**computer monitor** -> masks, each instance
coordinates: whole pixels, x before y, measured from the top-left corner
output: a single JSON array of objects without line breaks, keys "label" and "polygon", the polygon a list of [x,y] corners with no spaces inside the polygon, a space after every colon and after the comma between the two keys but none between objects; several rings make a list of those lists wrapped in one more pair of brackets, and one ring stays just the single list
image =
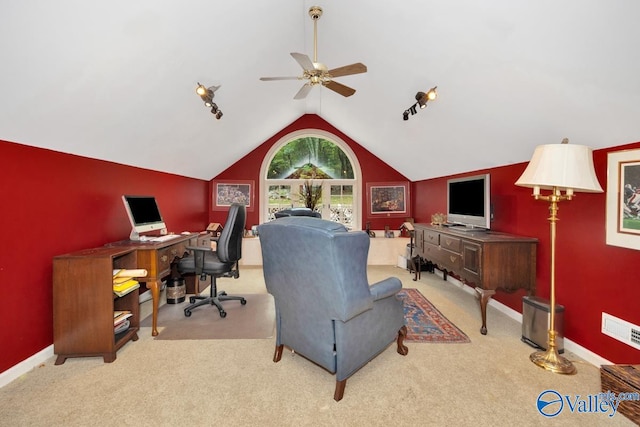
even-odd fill
[{"label": "computer monitor", "polygon": [[130,240],[140,240],[140,233],[149,232],[159,230],[161,235],[167,233],[166,226],[160,213],[155,197],[149,196],[122,195],[122,197],[132,228],[130,235]]}]

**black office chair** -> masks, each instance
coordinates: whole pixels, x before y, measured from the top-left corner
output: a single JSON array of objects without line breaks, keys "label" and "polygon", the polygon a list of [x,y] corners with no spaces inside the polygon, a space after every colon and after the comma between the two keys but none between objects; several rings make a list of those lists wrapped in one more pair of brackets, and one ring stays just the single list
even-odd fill
[{"label": "black office chair", "polygon": [[246,304],[246,298],[228,295],[223,290],[218,294],[216,280],[220,277],[239,277],[239,261],[241,257],[242,240],[244,232],[246,214],[244,204],[231,204],[225,224],[217,242],[217,246],[215,251],[211,249],[210,245],[206,247],[188,247],[192,254],[183,258],[178,261],[177,269],[180,274],[199,274],[202,281],[206,280],[206,275],[211,276],[210,296],[208,297],[198,295],[190,297],[190,305],[184,309],[185,316],[190,317],[194,308],[207,304],[215,305],[218,309],[221,317],[226,317],[226,313],[222,306],[221,301],[232,300],[239,300],[242,306]]}]

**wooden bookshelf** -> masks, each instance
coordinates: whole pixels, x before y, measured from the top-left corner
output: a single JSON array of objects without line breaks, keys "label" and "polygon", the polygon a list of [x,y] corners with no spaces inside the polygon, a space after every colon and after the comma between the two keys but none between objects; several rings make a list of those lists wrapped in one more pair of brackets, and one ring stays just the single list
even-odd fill
[{"label": "wooden bookshelf", "polygon": [[[113,362],[116,358],[116,352],[129,341],[138,339],[139,321],[139,301],[138,292],[131,292],[119,298],[113,292],[112,274],[114,269],[134,269],[138,267],[136,248],[101,247],[58,256],[53,258],[53,291],[54,353],[57,354],[56,365],[62,364],[70,357],[102,356],[105,362]],[[116,335],[114,333],[113,316],[115,310],[127,310],[132,312],[129,329]]]}]

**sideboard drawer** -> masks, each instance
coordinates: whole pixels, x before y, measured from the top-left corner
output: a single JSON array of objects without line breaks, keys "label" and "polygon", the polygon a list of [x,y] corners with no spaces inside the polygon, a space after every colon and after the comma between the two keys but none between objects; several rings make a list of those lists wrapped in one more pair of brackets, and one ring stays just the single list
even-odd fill
[{"label": "sideboard drawer", "polygon": [[442,248],[457,253],[461,253],[461,239],[454,237],[445,235],[441,235],[440,238],[441,241],[440,244]]},{"label": "sideboard drawer", "polygon": [[425,244],[423,250],[423,257],[428,259],[432,261],[433,262],[439,262],[441,259],[441,254],[443,251],[437,246],[429,244]]},{"label": "sideboard drawer", "polygon": [[438,246],[440,243],[440,233],[433,231],[429,230],[425,230],[424,233],[424,240],[425,244],[428,243],[432,245]]},{"label": "sideboard drawer", "polygon": [[171,264],[176,257],[181,257],[183,254],[180,249],[180,244],[160,249],[157,252],[157,258],[159,277],[162,277],[166,272],[170,270]]},{"label": "sideboard drawer", "polygon": [[444,267],[450,270],[455,271],[460,271],[461,263],[462,258],[460,253],[456,253],[443,249],[440,252],[440,261]]}]

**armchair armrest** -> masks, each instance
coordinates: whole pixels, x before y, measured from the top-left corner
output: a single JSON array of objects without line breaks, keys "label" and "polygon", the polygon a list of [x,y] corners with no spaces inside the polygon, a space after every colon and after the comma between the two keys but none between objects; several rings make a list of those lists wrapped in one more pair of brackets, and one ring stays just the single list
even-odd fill
[{"label": "armchair armrest", "polygon": [[380,300],[396,294],[402,287],[401,281],[396,277],[390,277],[370,286],[370,290],[373,297],[374,301]]}]

